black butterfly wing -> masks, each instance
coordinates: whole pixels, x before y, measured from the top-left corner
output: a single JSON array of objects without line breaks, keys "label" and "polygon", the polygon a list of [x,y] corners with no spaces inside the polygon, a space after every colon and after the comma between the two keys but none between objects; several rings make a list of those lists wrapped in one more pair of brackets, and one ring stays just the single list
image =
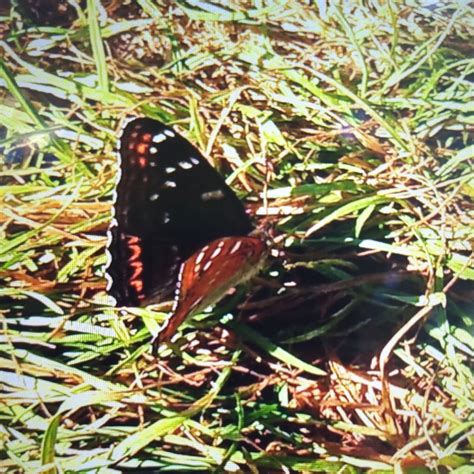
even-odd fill
[{"label": "black butterfly wing", "polygon": [[163,300],[173,293],[180,264],[202,246],[220,237],[248,234],[252,229],[252,225],[241,203],[219,174],[193,145],[164,124],[149,118],[139,118],[127,123],[120,140],[121,174],[116,190],[115,215],[110,231],[111,241],[109,246],[111,261],[108,269],[111,295],[117,300],[117,304],[134,306]]}]

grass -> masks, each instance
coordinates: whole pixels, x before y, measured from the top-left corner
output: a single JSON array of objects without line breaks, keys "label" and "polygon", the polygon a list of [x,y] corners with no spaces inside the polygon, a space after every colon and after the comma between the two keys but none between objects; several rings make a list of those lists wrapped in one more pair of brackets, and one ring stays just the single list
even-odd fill
[{"label": "grass", "polygon": [[[79,4],[70,26],[34,25],[16,4],[0,11],[1,86],[0,253],[0,362],[1,472],[136,472],[142,470],[225,472],[468,472],[473,461],[472,326],[474,264],[472,258],[473,189],[472,100],[472,8],[464,2],[226,2],[219,6],[206,2],[155,2],[141,0],[130,5],[90,0]],[[116,171],[115,146],[121,123],[133,115],[146,115],[169,123],[206,153],[271,237],[273,256],[259,278],[182,326],[178,343],[161,349],[157,359],[150,355],[151,334],[167,314],[144,308],[111,309],[105,299],[105,243]]]}]

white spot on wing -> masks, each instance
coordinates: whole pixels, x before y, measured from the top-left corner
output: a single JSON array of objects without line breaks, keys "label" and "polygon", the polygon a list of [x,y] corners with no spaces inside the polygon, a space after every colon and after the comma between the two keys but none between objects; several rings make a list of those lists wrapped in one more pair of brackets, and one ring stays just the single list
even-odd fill
[{"label": "white spot on wing", "polygon": [[199,164],[199,160],[197,158],[193,157],[191,157],[190,160],[192,164],[197,165]]},{"label": "white spot on wing", "polygon": [[201,251],[196,259],[196,262],[194,263],[199,264],[201,262],[205,255],[205,251],[203,251],[205,250]]},{"label": "white spot on wing", "polygon": [[175,134],[172,130],[168,129],[167,128],[164,132],[167,136],[172,137],[176,136],[175,135]]},{"label": "white spot on wing", "polygon": [[150,202],[151,201],[155,201],[159,198],[159,194],[157,193],[155,193],[153,194],[149,197]]},{"label": "white spot on wing", "polygon": [[169,212],[164,212],[163,217],[163,222],[166,224],[170,222],[170,216]]},{"label": "white spot on wing", "polygon": [[242,240],[241,242],[240,240],[235,243],[230,252],[230,254],[233,254],[239,250],[242,244]]},{"label": "white spot on wing", "polygon": [[192,164],[188,162],[183,160],[183,161],[178,162],[178,165],[183,169],[188,170],[186,169],[190,169],[194,166]]},{"label": "white spot on wing", "polygon": [[210,260],[207,262],[206,263],[203,268],[203,271],[207,271],[210,267],[212,265],[212,261]]},{"label": "white spot on wing", "polygon": [[211,255],[210,258],[212,259],[216,257],[221,253],[222,249],[221,247],[217,247]]},{"label": "white spot on wing", "polygon": [[166,167],[165,170],[165,172],[169,174],[174,172],[175,170],[176,172],[176,168],[174,167]]},{"label": "white spot on wing", "polygon": [[164,133],[160,133],[156,135],[152,138],[152,141],[155,143],[160,143],[166,140],[167,138],[165,134]]},{"label": "white spot on wing", "polygon": [[166,188],[176,188],[176,183],[173,181],[166,181],[163,183],[163,187]]},{"label": "white spot on wing", "polygon": [[152,146],[149,148],[149,152],[153,154],[157,153],[158,151],[158,149],[156,147]]},{"label": "white spot on wing", "polygon": [[207,192],[201,194],[201,198],[203,201],[216,200],[222,199],[224,196],[224,194],[222,190],[217,190],[213,191]]}]

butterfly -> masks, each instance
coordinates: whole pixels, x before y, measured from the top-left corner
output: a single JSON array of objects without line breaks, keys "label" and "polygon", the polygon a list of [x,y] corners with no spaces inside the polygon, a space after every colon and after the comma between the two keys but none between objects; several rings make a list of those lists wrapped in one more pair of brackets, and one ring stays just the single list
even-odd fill
[{"label": "butterfly", "polygon": [[251,277],[261,268],[266,256],[266,245],[261,238],[251,235],[253,226],[241,202],[219,174],[193,145],[169,127],[158,121],[148,118],[137,118],[130,121],[123,129],[119,144],[120,170],[115,194],[114,215],[109,231],[109,243],[108,290],[118,306],[142,306],[166,301],[174,294],[173,310],[153,342],[155,349],[163,342],[168,342],[185,319],[220,300],[229,289]]}]

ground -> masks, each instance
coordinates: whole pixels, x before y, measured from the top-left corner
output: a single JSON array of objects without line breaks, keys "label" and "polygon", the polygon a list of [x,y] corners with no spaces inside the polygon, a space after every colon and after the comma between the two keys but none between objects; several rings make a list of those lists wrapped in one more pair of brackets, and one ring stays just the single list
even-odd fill
[{"label": "ground", "polygon": [[[144,470],[222,472],[471,472],[473,446],[472,353],[473,266],[472,257],[473,175],[472,160],[472,8],[465,2],[260,1],[211,3],[204,1],[73,1],[20,0],[0,5],[1,166],[0,209],[1,418],[0,467],[5,472],[136,472]],[[199,149],[238,195],[270,245],[268,263],[257,277],[180,327],[172,345],[162,345],[156,358],[149,349],[153,333],[168,314],[169,307],[114,309],[107,305],[105,248],[118,169],[116,150],[121,127],[132,116],[146,116],[165,122]]]}]

